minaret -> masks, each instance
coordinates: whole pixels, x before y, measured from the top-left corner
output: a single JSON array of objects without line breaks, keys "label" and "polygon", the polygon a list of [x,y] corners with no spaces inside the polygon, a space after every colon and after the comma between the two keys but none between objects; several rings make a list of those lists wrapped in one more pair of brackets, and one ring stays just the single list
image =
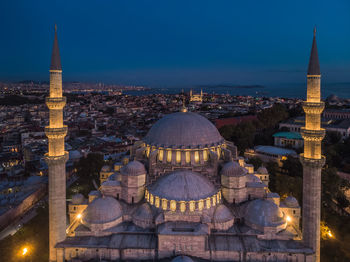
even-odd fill
[{"label": "minaret", "polygon": [[57,261],[57,255],[55,245],[59,242],[64,240],[66,236],[66,175],[65,164],[68,158],[68,154],[64,149],[64,139],[67,133],[67,127],[63,125],[63,108],[66,103],[66,98],[62,96],[62,71],[58,44],[57,35],[57,28],[55,24],[55,34],[52,53],[50,71],[50,88],[49,97],[46,98],[46,104],[49,109],[49,126],[45,127],[45,132],[48,139],[48,152],[46,155],[46,160],[48,164],[49,176],[49,257],[49,261]]},{"label": "minaret", "polygon": [[300,157],[303,168],[303,207],[302,211],[303,237],[304,244],[315,252],[315,257],[314,261],[320,262],[320,225],[321,203],[321,170],[325,162],[325,158],[321,153],[321,142],[325,134],[325,130],[321,128],[321,114],[324,109],[324,102],[321,101],[320,86],[320,82],[321,78],[316,41],[316,29],[314,29],[314,34],[310,58],[307,75],[307,100],[303,103],[303,107],[305,114],[305,127],[301,129],[301,134],[304,140],[304,152]]}]

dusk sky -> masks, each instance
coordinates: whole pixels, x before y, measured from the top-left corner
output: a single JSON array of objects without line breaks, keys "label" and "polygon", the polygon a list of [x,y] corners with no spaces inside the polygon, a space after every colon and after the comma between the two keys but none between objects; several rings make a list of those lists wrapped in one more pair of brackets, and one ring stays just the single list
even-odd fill
[{"label": "dusk sky", "polygon": [[154,86],[158,87],[187,86],[206,84],[272,84],[304,82],[313,35],[313,27],[317,25],[317,39],[323,82],[350,82],[350,0],[324,1],[307,1],[303,0],[285,1],[223,1],[188,0],[108,1],[0,1],[0,30],[1,34],[0,49],[0,80],[14,81],[31,79],[49,81],[49,67],[54,31],[54,24],[57,22],[64,81],[104,82],[109,83]]}]

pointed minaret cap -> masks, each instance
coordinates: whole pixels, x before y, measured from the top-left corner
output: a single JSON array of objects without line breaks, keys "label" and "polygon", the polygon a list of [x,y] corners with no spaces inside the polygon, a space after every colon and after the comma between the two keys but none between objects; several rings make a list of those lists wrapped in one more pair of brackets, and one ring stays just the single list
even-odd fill
[{"label": "pointed minaret cap", "polygon": [[51,61],[50,70],[62,70],[61,63],[59,48],[58,44],[57,33],[57,25],[55,25],[55,33],[53,46],[52,53]]},{"label": "pointed minaret cap", "polygon": [[310,75],[320,75],[320,68],[318,54],[316,40],[316,26],[314,29],[314,34],[312,46],[310,58],[308,67],[308,71],[307,74]]}]

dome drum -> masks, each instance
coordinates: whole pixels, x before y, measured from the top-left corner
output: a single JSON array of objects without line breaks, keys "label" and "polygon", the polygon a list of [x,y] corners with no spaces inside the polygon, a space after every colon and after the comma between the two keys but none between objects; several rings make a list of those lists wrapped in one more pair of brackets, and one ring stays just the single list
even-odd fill
[{"label": "dome drum", "polygon": [[171,148],[157,147],[146,145],[145,154],[148,159],[151,153],[157,150],[157,162],[167,164],[183,166],[190,165],[203,164],[209,161],[212,153],[216,153],[219,159],[223,156],[223,151],[226,147],[226,144],[221,144],[213,147],[195,148],[184,148],[184,145],[180,148]]},{"label": "dome drum", "polygon": [[203,199],[186,201],[177,200],[162,198],[154,195],[147,190],[146,189],[145,196],[146,200],[149,204],[165,211],[182,212],[200,212],[205,209],[209,209],[216,206],[222,202],[222,195],[220,190],[215,194],[209,197]]}]

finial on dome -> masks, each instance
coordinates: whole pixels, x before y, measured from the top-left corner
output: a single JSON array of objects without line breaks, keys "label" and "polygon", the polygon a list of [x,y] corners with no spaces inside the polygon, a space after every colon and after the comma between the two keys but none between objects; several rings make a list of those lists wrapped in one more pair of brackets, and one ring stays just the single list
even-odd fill
[{"label": "finial on dome", "polygon": [[185,105],[185,99],[183,96],[182,103],[182,107],[180,111],[185,113],[186,111],[187,113],[187,109]]},{"label": "finial on dome", "polygon": [[316,25],[314,28],[314,38],[316,35]]}]

